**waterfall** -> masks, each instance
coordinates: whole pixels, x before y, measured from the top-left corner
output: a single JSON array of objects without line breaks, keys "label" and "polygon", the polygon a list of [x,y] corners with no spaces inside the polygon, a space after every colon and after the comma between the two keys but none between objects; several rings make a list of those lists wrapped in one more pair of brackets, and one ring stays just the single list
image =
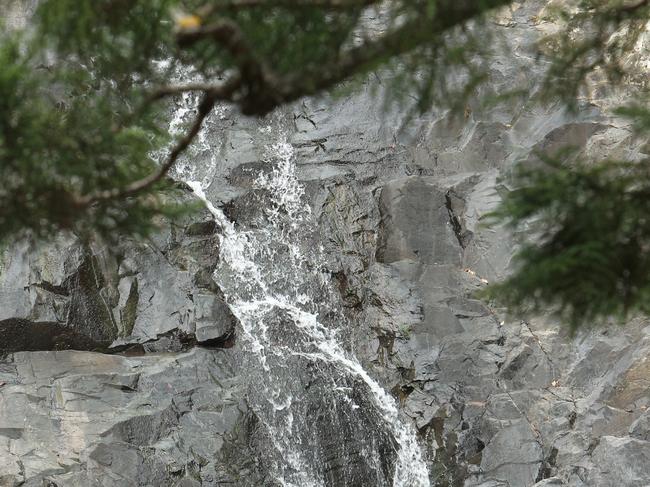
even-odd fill
[{"label": "waterfall", "polygon": [[421,487],[429,486],[428,473],[412,426],[402,420],[394,400],[367,372],[343,344],[345,318],[336,305],[329,277],[322,267],[322,248],[313,245],[314,222],[304,196],[304,188],[296,177],[293,147],[278,133],[278,141],[269,145],[265,159],[269,170],[262,171],[253,184],[260,212],[253,221],[236,225],[207,198],[201,182],[187,179],[187,183],[205,204],[221,228],[220,261],[215,271],[215,279],[223,290],[228,304],[240,323],[239,340],[242,347],[242,367],[250,385],[246,399],[262,427],[263,446],[257,448],[261,469],[266,472],[265,484],[293,487],[314,487],[326,485]]}]

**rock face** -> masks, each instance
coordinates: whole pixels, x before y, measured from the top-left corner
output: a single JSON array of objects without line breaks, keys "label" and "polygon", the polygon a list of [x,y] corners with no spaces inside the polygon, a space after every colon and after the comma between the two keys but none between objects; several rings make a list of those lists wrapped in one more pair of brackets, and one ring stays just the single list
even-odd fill
[{"label": "rock face", "polygon": [[19,242],[4,250],[0,278],[0,329],[2,336],[0,352],[18,351],[82,349],[92,350],[137,343],[148,349],[154,345],[146,344],[167,335],[170,347],[181,346],[175,342],[224,343],[234,332],[235,320],[223,301],[221,294],[211,275],[216,265],[219,249],[215,223],[209,220],[189,223],[184,227],[173,227],[170,231],[147,242],[127,242],[118,248],[91,247],[63,237],[53,242],[33,244]]},{"label": "rock face", "polygon": [[[623,328],[596,329],[572,338],[548,315],[523,322],[472,298],[472,292],[508,273],[515,240],[503,229],[481,227],[479,218],[497,205],[503,177],[517,161],[532,161],[533,151],[577,144],[587,153],[613,155],[636,153],[628,126],[606,114],[607,100],[593,99],[574,117],[560,107],[489,109],[471,103],[461,120],[442,113],[425,114],[401,130],[402,111],[380,112],[368,89],[344,99],[306,100],[261,121],[245,119],[223,108],[211,120],[185,171],[208,184],[207,194],[241,229],[259,227],[264,195],[255,181],[272,169],[264,150],[282,134],[294,146],[297,174],[311,209],[309,237],[300,245],[322,249],[333,295],[328,323],[344,322],[345,345],[397,400],[403,416],[414,425],[428,464],[431,485],[472,487],[587,486],[647,486],[650,480],[650,322],[638,318]],[[183,224],[169,225],[149,242],[124,242],[116,249],[82,245],[67,236],[39,245],[18,242],[2,251],[0,275],[0,485],[121,486],[279,485],[273,473],[282,459],[273,454],[268,425],[250,401],[265,376],[250,374],[242,331],[213,275],[220,258],[220,229],[206,212]],[[390,477],[395,461],[391,439],[375,431],[379,458],[369,458],[364,440],[373,424],[356,382],[340,384],[363,409],[345,417],[322,391],[337,385],[318,381],[319,366],[305,365],[302,373],[285,379],[293,397],[306,391],[294,415],[277,416],[303,427],[327,463],[321,485],[378,485]],[[493,78],[498,88],[521,76],[536,76],[526,48],[544,26],[535,20],[542,4],[514,5],[502,23],[515,47],[510,55],[494,59]],[[277,319],[277,347],[293,338],[281,316]],[[283,274],[282,260],[272,271]]]},{"label": "rock face", "polygon": [[177,485],[185,478],[183,485],[216,485],[221,482],[231,482],[239,472],[228,471],[228,465],[217,461],[214,456],[226,441],[235,442],[235,425],[240,424],[246,413],[226,353],[195,349],[186,353],[125,357],[78,351],[15,353],[3,364],[1,373],[0,430],[2,437],[0,461],[0,481],[2,485],[42,485],[45,478],[52,485]]}]

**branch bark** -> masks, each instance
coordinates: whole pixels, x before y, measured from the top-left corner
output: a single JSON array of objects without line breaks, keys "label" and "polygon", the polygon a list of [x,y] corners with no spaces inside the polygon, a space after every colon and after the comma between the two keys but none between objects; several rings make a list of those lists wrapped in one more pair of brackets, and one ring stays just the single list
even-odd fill
[{"label": "branch bark", "polygon": [[[468,21],[489,10],[510,4],[513,0],[440,0],[437,6],[438,15],[431,18],[423,15],[384,35],[341,53],[337,60],[314,69],[304,70],[289,76],[279,77],[258,59],[239,27],[233,20],[225,19],[206,26],[179,32],[177,37],[180,47],[188,46],[209,37],[229,51],[241,72],[242,86],[246,86],[246,92],[241,94],[238,103],[245,115],[264,115],[283,103],[293,101],[303,96],[311,95],[331,87],[356,74],[362,73],[383,59],[395,57],[410,52],[426,42],[434,42],[436,37],[451,29]],[[295,4],[318,7],[331,6],[369,5],[379,2],[375,0],[232,0],[218,7],[231,6],[241,8],[264,5],[273,6]]]},{"label": "branch bark", "polygon": [[[438,37],[451,29],[477,17],[481,13],[494,8],[509,4],[513,0],[486,0],[479,2],[468,0],[446,0],[439,2],[437,9],[439,13],[432,20],[423,15],[380,37],[355,48],[349,50],[341,55],[338,61],[319,68],[318,72],[305,77],[304,72],[291,83],[294,87],[292,91],[302,91],[301,96],[320,90],[338,83],[382,59],[396,57],[407,53],[428,42],[435,42]],[[301,83],[299,78],[307,78],[307,83]],[[318,73],[324,73],[318,80]]]},{"label": "branch bark", "polygon": [[188,47],[204,39],[211,39],[221,46],[229,52],[240,71],[242,81],[246,84],[258,83],[263,80],[265,69],[260,61],[256,57],[254,51],[238,25],[233,21],[229,19],[221,19],[213,24],[206,26],[181,30],[177,35],[177,42],[180,47]]},{"label": "branch bark", "polygon": [[[205,26],[181,31],[177,35],[177,41],[180,47],[188,47],[204,39],[211,39],[228,51],[239,71],[241,81],[240,86],[241,90],[239,103],[243,113],[248,115],[268,113],[282,102],[278,92],[270,87],[276,85],[276,77],[269,67],[257,57],[241,29],[235,22],[229,19],[222,19],[212,24]],[[255,106],[252,110],[246,107]],[[261,92],[265,96],[258,96]]]},{"label": "branch bark", "polygon": [[510,4],[512,0],[486,0],[479,2],[468,0],[445,0],[439,3],[438,14],[432,20],[423,15],[382,36],[342,53],[336,61],[309,72],[305,71],[279,81],[275,87],[281,95],[277,97],[284,103],[293,101],[303,96],[312,95],[331,87],[355,75],[366,71],[384,59],[396,57],[410,52],[427,42],[433,42],[447,31],[477,17],[482,12]]},{"label": "branch bark", "polygon": [[[423,15],[384,35],[344,52],[334,61],[317,69],[304,70],[290,76],[278,77],[262,62],[258,59],[244,34],[236,23],[229,19],[223,19],[206,26],[183,30],[177,34],[177,41],[181,47],[189,46],[203,39],[211,39],[226,49],[233,58],[240,73],[224,84],[194,83],[159,87],[152,92],[150,100],[154,101],[169,96],[190,91],[198,91],[204,93],[198,112],[189,130],[174,146],[164,163],[152,174],[125,187],[102,191],[74,198],[75,205],[81,208],[100,202],[132,196],[151,187],[165,177],[183,152],[190,146],[217,101],[231,101],[239,104],[243,113],[251,115],[264,115],[280,105],[331,87],[356,74],[362,73],[383,59],[398,56],[409,52],[426,42],[434,42],[436,37],[488,10],[509,4],[513,0],[442,0],[437,7],[440,14],[431,19]],[[231,0],[218,8],[242,8],[266,5],[273,6],[293,6],[298,5],[328,8],[373,5],[379,0]]]},{"label": "branch bark", "polygon": [[217,99],[214,94],[207,92],[200,103],[198,108],[198,112],[189,130],[173,147],[164,163],[154,172],[143,179],[137,180],[125,187],[101,191],[87,195],[73,198],[74,205],[80,208],[85,208],[99,202],[125,198],[136,194],[149,188],[164,178],[183,152],[188,148],[201,129],[204,121],[211,111]]}]

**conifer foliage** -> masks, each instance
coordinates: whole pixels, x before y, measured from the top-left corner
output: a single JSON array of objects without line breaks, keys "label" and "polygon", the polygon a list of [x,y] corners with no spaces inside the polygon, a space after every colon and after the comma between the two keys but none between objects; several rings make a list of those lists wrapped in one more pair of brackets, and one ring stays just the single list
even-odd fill
[{"label": "conifer foliage", "polygon": [[[505,0],[452,1],[446,0],[223,0],[42,0],[24,32],[0,26],[0,170],[6,183],[0,190],[0,239],[26,231],[44,239],[59,230],[70,230],[85,237],[148,233],[157,214],[175,215],[183,209],[168,203],[178,199],[163,196],[174,189],[166,175],[201,130],[202,123],[217,103],[234,104],[246,115],[263,116],[275,107],[328,89],[405,56],[413,56],[409,64],[395,63],[404,72],[400,82],[416,79],[416,65],[434,67],[444,35],[472,21],[478,23],[489,9],[509,3]],[[164,101],[187,91],[201,95],[195,118],[178,138],[167,134],[169,114]],[[382,29],[369,29],[368,9],[381,10]],[[433,99],[431,83],[420,83],[421,98]],[[179,81],[175,75],[186,72],[188,79]],[[0,0],[1,5],[19,0]]]},{"label": "conifer foliage", "polygon": [[612,318],[620,322],[631,313],[650,313],[650,159],[639,162],[604,161],[594,164],[579,159],[567,164],[566,151],[561,158],[543,157],[544,168],[527,169],[521,166],[514,178],[517,187],[506,193],[500,206],[488,217],[506,224],[516,232],[521,229],[526,235],[515,257],[516,271],[503,282],[490,285],[482,295],[496,300],[516,313],[555,311],[574,333],[581,325],[604,324]]},{"label": "conifer foliage", "polygon": [[[43,239],[63,230],[88,238],[147,234],[160,214],[172,217],[187,209],[173,193],[178,191],[167,175],[200,131],[204,121],[217,104],[230,103],[247,116],[263,116],[278,106],[331,89],[381,68],[392,72],[385,80],[387,100],[400,103],[415,99],[415,108],[423,110],[435,104],[450,103],[476,94],[477,86],[485,80],[491,45],[489,25],[493,11],[510,6],[512,0],[40,0],[35,14],[23,31],[0,24],[0,240],[26,233]],[[543,165],[522,165],[508,184],[512,189],[491,217],[515,229],[534,228],[536,239],[524,241],[517,256],[518,267],[506,282],[489,287],[485,295],[520,311],[552,306],[575,327],[635,311],[649,312],[650,274],[649,161],[587,161],[566,153],[540,156]],[[650,133],[650,115],[646,103],[648,75],[630,58],[646,33],[650,12],[649,0],[576,0],[551,3],[546,12],[560,28],[539,42],[538,60],[548,67],[539,100],[564,102],[569,109],[580,109],[581,97],[594,81],[601,87],[625,84],[634,88],[640,103],[620,110],[635,121],[640,138]],[[189,92],[199,94],[195,115],[181,135],[169,135],[168,99]],[[18,0],[0,0],[0,9]]]},{"label": "conifer foliage", "polygon": [[539,154],[539,165],[523,160],[507,183],[512,190],[505,193],[499,207],[487,217],[487,221],[504,223],[516,234],[525,235],[515,256],[515,270],[505,281],[490,286],[480,294],[518,314],[554,311],[573,333],[579,328],[613,323],[622,323],[631,316],[650,313],[650,160],[647,142],[650,135],[650,106],[648,100],[647,42],[650,1],[585,0],[567,5],[560,1],[552,13],[564,27],[540,42],[540,52],[550,62],[541,97],[547,101],[563,100],[569,110],[579,111],[586,95],[592,90],[621,91],[636,102],[615,109],[618,115],[630,119],[636,145],[643,148],[627,160],[595,159],[576,153],[576,148],[567,147],[555,154]]}]

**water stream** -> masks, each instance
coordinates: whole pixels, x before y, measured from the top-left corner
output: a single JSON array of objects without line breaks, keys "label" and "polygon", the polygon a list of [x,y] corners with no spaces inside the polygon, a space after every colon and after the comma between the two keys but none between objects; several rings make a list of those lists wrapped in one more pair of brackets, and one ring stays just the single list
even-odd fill
[{"label": "water stream", "polygon": [[243,349],[241,366],[248,379],[247,401],[260,423],[256,450],[260,469],[265,472],[264,484],[293,487],[360,486],[429,487],[428,473],[412,426],[402,420],[394,400],[366,371],[345,345],[346,320],[337,308],[329,277],[322,267],[322,250],[314,241],[314,223],[301,183],[297,180],[293,147],[278,133],[276,142],[269,145],[264,158],[267,169],[260,172],[254,183],[255,204],[262,210],[251,222],[235,224],[205,196],[205,181],[186,180],[197,196],[203,200],[222,230],[219,264],[215,271],[215,279],[223,290],[228,304],[240,323],[239,340]]}]

